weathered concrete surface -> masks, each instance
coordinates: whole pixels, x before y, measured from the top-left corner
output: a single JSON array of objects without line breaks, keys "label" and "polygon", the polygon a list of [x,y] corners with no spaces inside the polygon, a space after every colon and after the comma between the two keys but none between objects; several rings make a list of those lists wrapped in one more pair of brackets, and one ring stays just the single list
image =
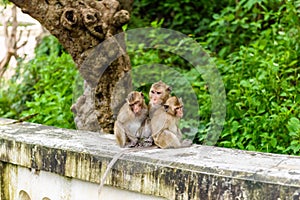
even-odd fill
[{"label": "weathered concrete surface", "polygon": [[[165,200],[165,199],[130,191],[118,189],[114,187],[104,187],[101,193],[101,198],[98,197],[98,184],[84,181],[73,178],[68,178],[54,173],[25,168],[20,166],[7,163],[5,163],[5,175],[0,177],[6,177],[8,190],[4,190],[3,194],[0,197],[3,200],[100,200],[98,199],[105,200]],[[24,198],[25,195],[29,198]]]},{"label": "weathered concrete surface", "polygon": [[[170,149],[166,150],[158,149],[145,150],[138,152],[130,152],[125,155],[117,162],[107,180],[106,184],[114,187],[142,193],[165,197],[169,199],[209,199],[213,200],[222,199],[246,199],[253,200],[257,199],[268,200],[299,199],[300,187],[300,157],[293,156],[269,154],[228,149],[205,146],[195,145],[193,147],[181,149]],[[27,123],[7,125],[0,125],[0,162],[51,172],[71,178],[97,183],[113,156],[122,150],[118,147],[110,136],[97,133],[60,129]],[[6,120],[0,119],[0,124],[6,123]]]}]

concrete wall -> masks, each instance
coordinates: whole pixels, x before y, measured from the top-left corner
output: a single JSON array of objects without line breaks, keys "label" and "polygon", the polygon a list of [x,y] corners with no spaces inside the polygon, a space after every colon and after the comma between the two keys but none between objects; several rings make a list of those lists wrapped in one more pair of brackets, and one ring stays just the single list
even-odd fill
[{"label": "concrete wall", "polygon": [[[249,199],[268,200],[299,199],[300,187],[300,157],[259,153],[205,146],[195,145],[189,148],[164,150],[160,149],[149,149],[136,152],[128,152],[116,163],[106,181],[106,185],[102,193],[101,199],[120,199],[124,200],[143,199],[175,199],[233,200]],[[49,199],[54,200],[70,199],[75,200],[98,199],[98,184],[110,160],[121,151],[111,136],[91,132],[61,129],[26,123],[0,126],[0,199],[45,200]],[[0,125],[8,121],[0,118]]]},{"label": "concrete wall", "polygon": [[[4,183],[6,184],[3,196],[1,196],[1,199],[35,200],[44,200],[48,199],[55,200],[89,200],[98,199],[98,184],[71,178],[65,177],[54,173],[32,169],[6,163],[5,166],[6,170],[2,177],[7,177]],[[114,200],[122,200],[126,199],[135,200],[150,200],[163,199],[155,197],[138,193],[128,191],[106,186],[101,193],[101,199]]]}]

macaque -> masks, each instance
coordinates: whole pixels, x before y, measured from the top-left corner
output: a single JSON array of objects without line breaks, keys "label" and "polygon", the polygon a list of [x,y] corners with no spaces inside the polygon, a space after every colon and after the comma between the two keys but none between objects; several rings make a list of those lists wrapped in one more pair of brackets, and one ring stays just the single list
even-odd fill
[{"label": "macaque", "polygon": [[142,124],[141,128],[138,130],[137,137],[139,138],[138,145],[138,146],[143,147],[153,146],[153,139],[151,135],[152,134],[151,125],[151,118],[156,110],[164,104],[166,100],[170,97],[171,87],[161,81],[160,81],[153,84],[152,85],[149,92],[149,96],[150,100],[148,108],[149,108],[149,117],[147,117]]},{"label": "macaque", "polygon": [[[117,119],[114,126],[114,133],[116,137],[117,142],[120,147],[150,147],[148,148],[142,148],[143,149],[156,148],[155,146],[151,147],[153,144],[152,133],[150,124],[150,120],[148,117],[148,109],[145,103],[144,96],[141,92],[134,91],[129,93],[127,97],[126,102],[121,108],[118,114]],[[140,151],[141,148],[132,148],[134,149],[125,149],[120,152],[113,157],[106,169],[100,183],[98,190],[98,196],[100,197],[105,181],[107,177],[113,166],[121,156],[127,153],[131,152]]]},{"label": "macaque", "polygon": [[149,100],[150,98],[149,107],[149,115],[150,119],[151,119],[155,111],[163,105],[170,96],[170,94],[172,90],[172,88],[163,82],[162,81],[158,81],[160,82],[153,83],[150,89],[149,94]]},{"label": "macaque", "polygon": [[143,134],[140,130],[142,124],[146,120],[148,113],[147,105],[145,104],[144,95],[140,92],[134,91],[130,93],[129,93],[127,97],[126,102],[121,108],[118,114],[117,119],[114,125],[114,132],[116,139],[117,142],[120,147],[133,147],[137,145],[139,139],[138,132],[138,130],[141,137]]},{"label": "macaque", "polygon": [[168,98],[164,105],[156,110],[153,115],[151,122],[152,136],[155,144],[159,147],[164,149],[167,148],[174,148],[187,147],[192,145],[192,140],[182,140],[182,134],[179,128],[179,124],[180,120],[183,116],[183,104],[181,98],[180,99],[175,96]]}]

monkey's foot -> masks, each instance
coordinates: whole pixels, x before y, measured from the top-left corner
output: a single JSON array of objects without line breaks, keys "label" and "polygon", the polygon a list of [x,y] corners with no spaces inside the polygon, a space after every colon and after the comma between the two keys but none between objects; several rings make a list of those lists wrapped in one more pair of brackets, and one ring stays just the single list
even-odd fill
[{"label": "monkey's foot", "polygon": [[133,141],[131,142],[124,147],[129,148],[137,147],[138,145],[139,144],[135,141]]}]

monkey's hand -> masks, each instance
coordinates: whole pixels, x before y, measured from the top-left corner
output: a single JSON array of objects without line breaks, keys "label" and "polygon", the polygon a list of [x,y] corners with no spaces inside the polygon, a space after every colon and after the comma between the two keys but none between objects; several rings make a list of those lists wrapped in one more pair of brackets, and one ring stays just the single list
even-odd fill
[{"label": "monkey's hand", "polygon": [[130,148],[137,147],[138,143],[137,144],[137,140],[132,140],[132,141],[128,143],[125,147]]}]

